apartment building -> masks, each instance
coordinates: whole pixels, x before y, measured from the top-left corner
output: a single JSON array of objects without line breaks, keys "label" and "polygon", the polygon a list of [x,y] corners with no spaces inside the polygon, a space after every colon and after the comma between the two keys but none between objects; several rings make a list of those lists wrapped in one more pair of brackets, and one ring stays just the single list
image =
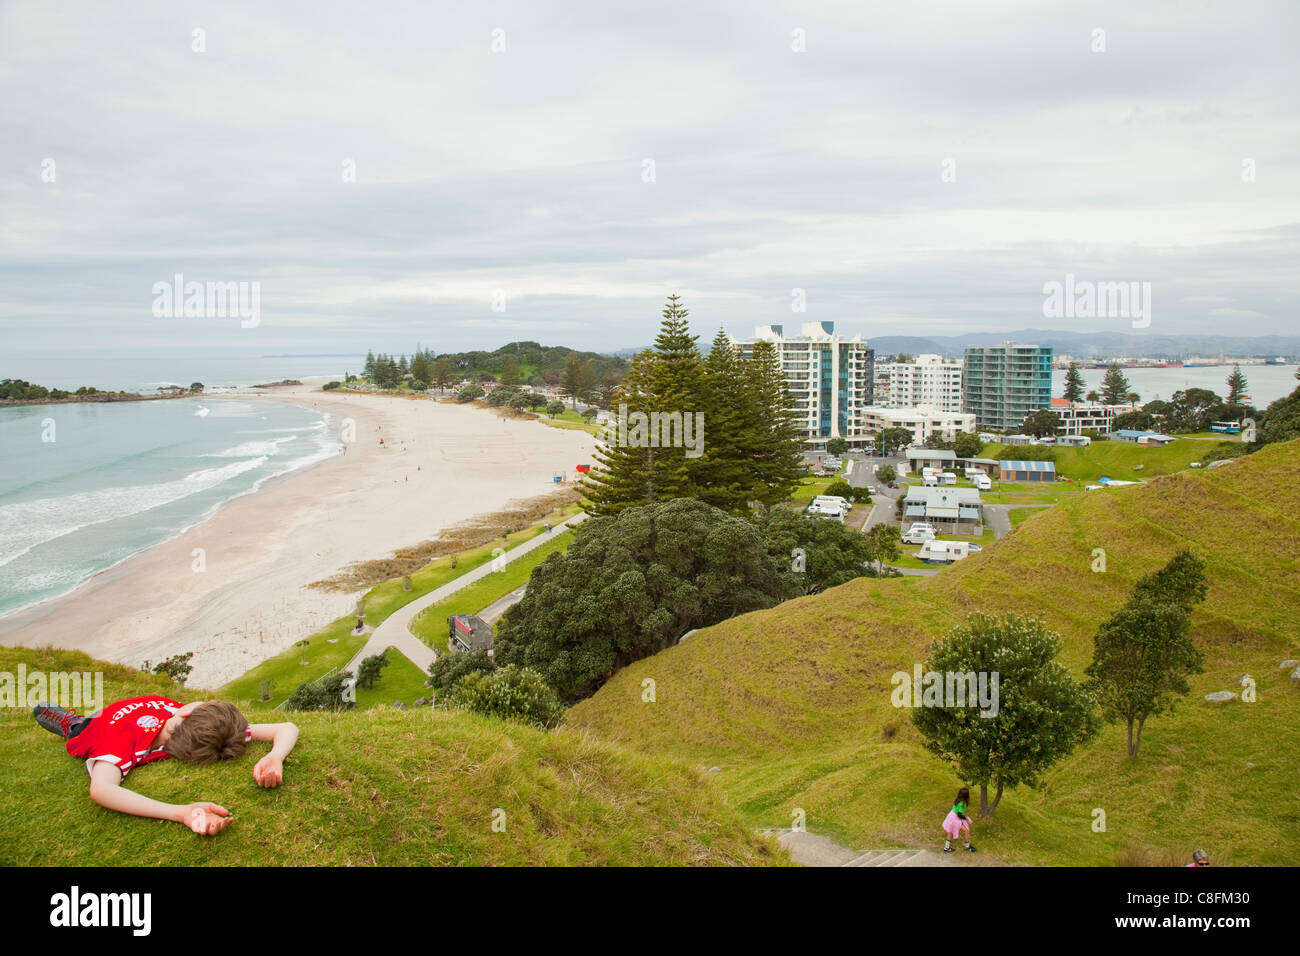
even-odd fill
[{"label": "apartment building", "polygon": [[1095,430],[1099,434],[1109,434],[1113,429],[1113,423],[1116,416],[1134,410],[1131,405],[1107,405],[1091,403],[1072,403],[1060,398],[1052,397],[1050,409],[1060,417],[1062,425],[1058,435],[1079,436],[1089,429]]},{"label": "apartment building", "polygon": [[851,446],[860,447],[870,443],[862,412],[873,400],[874,376],[874,352],[859,335],[849,338],[835,332],[833,321],[802,323],[800,334],[787,334],[781,325],[759,326],[753,339],[732,339],[742,355],[750,356],[757,341],[768,341],[775,345],[802,426],[806,450],[824,450],[826,441],[835,437],[844,438]]},{"label": "apartment building", "polygon": [[911,408],[929,406],[944,412],[962,412],[962,363],[933,354],[921,354],[911,362],[877,361],[875,368],[875,387],[874,404],[883,408]]},{"label": "apartment building", "polygon": [[866,432],[878,432],[886,428],[903,427],[912,430],[915,444],[923,444],[932,437],[939,436],[951,438],[958,431],[974,433],[976,429],[976,415],[969,413],[943,411],[931,405],[922,405],[914,408],[884,408],[877,406],[868,406],[862,409],[862,419]]},{"label": "apartment building", "polygon": [[965,349],[962,378],[962,409],[975,415],[979,428],[1014,432],[1030,413],[1051,406],[1052,368],[1052,348],[1005,342],[995,346],[969,346]]}]

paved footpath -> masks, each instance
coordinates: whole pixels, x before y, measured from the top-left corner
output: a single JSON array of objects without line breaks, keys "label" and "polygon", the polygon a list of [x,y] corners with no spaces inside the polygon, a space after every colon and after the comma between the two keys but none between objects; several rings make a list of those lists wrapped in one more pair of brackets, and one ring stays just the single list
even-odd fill
[{"label": "paved footpath", "polygon": [[908,848],[895,848],[860,851],[851,850],[826,837],[804,831],[780,830],[761,831],[776,836],[778,841],[790,854],[791,860],[804,866],[825,867],[921,867],[944,866],[998,866],[1005,865],[979,853],[969,854],[959,850],[950,854],[934,849]]},{"label": "paved footpath", "polygon": [[[409,631],[409,624],[421,611],[449,597],[473,583],[493,573],[493,562],[489,561],[396,610],[375,629],[364,646],[344,668],[355,673],[361,659],[380,653],[388,647],[395,647],[423,671],[427,672],[437,655],[431,648]],[[565,528],[571,528],[586,519],[586,513],[579,513],[552,527],[551,532],[541,534],[505,552],[503,557],[508,564],[550,541]]]}]

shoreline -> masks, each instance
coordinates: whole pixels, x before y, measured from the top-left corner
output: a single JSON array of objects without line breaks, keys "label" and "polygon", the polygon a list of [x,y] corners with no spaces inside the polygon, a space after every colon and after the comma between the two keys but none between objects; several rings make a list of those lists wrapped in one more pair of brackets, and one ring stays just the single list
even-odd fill
[{"label": "shoreline", "polygon": [[590,460],[594,442],[587,433],[535,427],[535,422],[483,416],[482,410],[424,400],[321,391],[308,385],[208,395],[205,399],[283,402],[332,414],[336,425],[352,422],[356,436],[342,451],[304,469],[269,479],[260,489],[230,498],[196,524],[87,578],[70,591],[0,617],[0,643],[33,647],[51,644],[131,666],[194,650],[190,688],[216,687],[351,611],[362,589],[337,593],[307,587],[354,563],[383,558],[432,537],[451,526],[512,502],[542,496],[555,488],[549,476]]}]

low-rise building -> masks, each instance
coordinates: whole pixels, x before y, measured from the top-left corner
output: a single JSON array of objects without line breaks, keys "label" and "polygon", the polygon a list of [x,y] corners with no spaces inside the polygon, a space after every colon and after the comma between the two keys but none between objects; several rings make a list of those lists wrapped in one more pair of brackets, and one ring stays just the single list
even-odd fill
[{"label": "low-rise building", "polygon": [[982,521],[982,503],[979,492],[975,488],[911,486],[908,490],[903,502],[904,528],[911,522],[928,522],[937,529],[953,533],[971,533]]},{"label": "low-rise building", "polygon": [[1071,403],[1063,399],[1054,397],[1050,408],[1061,420],[1060,435],[1080,436],[1086,431],[1091,430],[1099,434],[1108,434],[1112,429],[1116,415],[1134,411],[1131,405],[1107,405],[1096,403]]},{"label": "low-rise building", "polygon": [[956,452],[951,450],[920,448],[909,448],[904,452],[907,459],[909,472],[922,473],[927,467],[940,472],[954,468],[957,460]]},{"label": "low-rise building", "polygon": [[448,646],[450,650],[469,652],[481,650],[492,651],[494,639],[493,627],[475,614],[457,614],[449,617],[449,639]]},{"label": "low-rise building", "polygon": [[933,437],[953,437],[958,431],[973,432],[975,427],[975,415],[953,411],[943,411],[931,405],[921,405],[909,408],[887,408],[877,405],[869,405],[859,410],[859,419],[864,430],[877,433],[886,428],[907,428],[912,431],[914,442],[919,444],[927,442]]},{"label": "low-rise building", "polygon": [[1000,460],[999,465],[999,471],[1001,480],[1013,482],[1055,482],[1056,474],[1054,461]]}]

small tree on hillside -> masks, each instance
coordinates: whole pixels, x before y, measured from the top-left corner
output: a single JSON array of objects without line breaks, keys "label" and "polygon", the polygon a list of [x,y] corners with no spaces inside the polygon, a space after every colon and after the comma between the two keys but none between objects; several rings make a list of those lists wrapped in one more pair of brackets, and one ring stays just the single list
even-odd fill
[{"label": "small tree on hillside", "polygon": [[378,679],[383,668],[390,664],[385,652],[364,658],[359,664],[357,674],[357,687],[364,689],[371,689]]},{"label": "small tree on hillside", "polygon": [[897,561],[901,557],[900,536],[899,529],[888,523],[879,523],[871,528],[866,535],[872,558],[875,562],[878,575],[883,573],[885,563]]},{"label": "small tree on hillside", "polygon": [[[1096,708],[1089,694],[1056,658],[1063,641],[1040,619],[1013,616],[995,617],[974,613],[933,646],[923,670],[944,675],[986,674],[990,692],[994,674],[998,675],[995,716],[981,716],[980,703],[957,706],[955,701],[946,698],[933,705],[914,706],[912,721],[937,756],[954,762],[958,777],[979,784],[981,816],[992,816],[1005,790],[1023,784],[1034,786],[1042,774],[1097,732]],[[991,804],[987,796],[990,783],[997,788]]]},{"label": "small tree on hillside", "polygon": [[1086,670],[1092,691],[1097,696],[1107,720],[1124,720],[1128,728],[1128,755],[1136,758],[1144,724],[1152,716],[1172,710],[1178,697],[1188,694],[1187,676],[1202,672],[1203,657],[1190,638],[1192,608],[1205,599],[1207,588],[1203,561],[1188,550],[1180,550],[1162,569],[1140,578],[1127,604],[1102,624],[1095,637],[1094,659]]}]

